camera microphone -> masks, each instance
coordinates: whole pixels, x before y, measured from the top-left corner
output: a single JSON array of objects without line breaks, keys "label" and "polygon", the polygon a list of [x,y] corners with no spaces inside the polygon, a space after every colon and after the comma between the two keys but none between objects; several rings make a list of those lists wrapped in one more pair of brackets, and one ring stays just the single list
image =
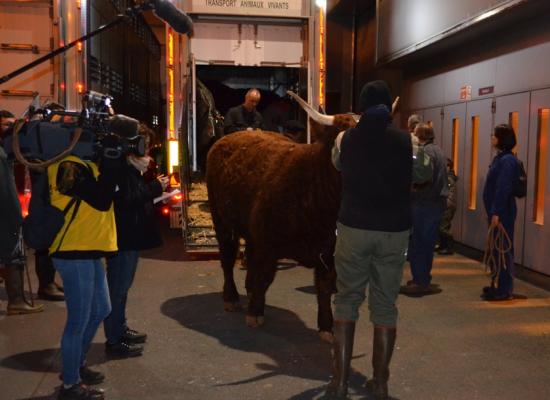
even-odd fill
[{"label": "camera microphone", "polygon": [[130,138],[137,136],[138,134],[139,121],[133,118],[120,114],[115,114],[110,120],[109,126],[111,131],[119,136]]},{"label": "camera microphone", "polygon": [[166,22],[177,32],[181,34],[185,34],[191,32],[193,28],[193,23],[191,18],[186,14],[180,10],[173,4],[168,0],[154,0],[150,3],[152,4],[154,13],[161,19]]}]

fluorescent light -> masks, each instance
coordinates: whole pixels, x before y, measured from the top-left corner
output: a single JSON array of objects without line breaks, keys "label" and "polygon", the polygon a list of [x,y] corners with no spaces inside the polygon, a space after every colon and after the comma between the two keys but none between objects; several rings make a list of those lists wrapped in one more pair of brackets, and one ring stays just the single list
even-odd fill
[{"label": "fluorescent light", "polygon": [[324,0],[315,0],[315,3],[317,7],[324,9],[326,9],[326,2],[328,1]]}]

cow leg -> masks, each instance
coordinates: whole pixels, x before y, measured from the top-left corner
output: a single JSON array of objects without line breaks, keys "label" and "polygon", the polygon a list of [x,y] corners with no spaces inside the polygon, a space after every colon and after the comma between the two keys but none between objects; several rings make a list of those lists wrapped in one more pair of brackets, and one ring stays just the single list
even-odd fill
[{"label": "cow leg", "polygon": [[247,325],[254,328],[262,326],[265,322],[264,313],[266,292],[273,281],[277,270],[276,259],[259,258],[255,252],[251,252],[251,259],[249,260],[247,280],[251,286],[251,290],[249,298],[248,310],[246,318]]},{"label": "cow leg", "polygon": [[314,282],[317,294],[318,310],[318,319],[317,317],[320,338],[324,341],[331,343],[333,342],[334,338],[332,331],[333,323],[333,317],[331,305],[331,299],[332,295],[335,291],[335,280],[336,276],[334,266],[334,259],[332,254],[323,253],[319,257],[319,263],[316,264],[314,271]]},{"label": "cow leg", "polygon": [[[255,269],[247,266],[247,271],[245,281],[245,287],[247,294],[249,300],[250,300],[252,293],[254,271]],[[247,244],[245,248],[245,256],[247,260],[250,260],[252,256],[253,251],[253,247],[252,243],[247,243]]]},{"label": "cow leg", "polygon": [[241,309],[239,302],[239,295],[235,284],[233,271],[237,255],[239,240],[229,229],[225,230],[214,212],[212,212],[212,215],[220,252],[220,256],[221,266],[223,270],[224,276],[223,294],[224,306],[225,311],[233,312]]}]

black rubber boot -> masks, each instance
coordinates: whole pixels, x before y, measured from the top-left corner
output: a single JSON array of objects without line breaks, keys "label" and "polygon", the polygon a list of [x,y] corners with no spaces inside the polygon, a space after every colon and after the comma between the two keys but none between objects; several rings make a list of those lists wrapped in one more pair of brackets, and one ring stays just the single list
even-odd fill
[{"label": "black rubber boot", "polygon": [[393,352],[396,336],[396,328],[376,325],[374,327],[373,350],[372,362],[373,368],[373,379],[366,384],[376,400],[385,400],[389,399],[388,394],[388,382],[390,373],[389,366]]},{"label": "black rubber boot", "polygon": [[42,304],[36,304],[33,306],[26,301],[24,294],[24,290],[23,269],[17,265],[6,265],[7,272],[5,282],[8,299],[7,315],[12,315],[36,313],[43,311],[44,307]]},{"label": "black rubber boot", "polygon": [[353,353],[353,348],[355,328],[355,321],[340,321],[338,320],[334,322],[333,367],[333,376],[331,381],[328,386],[323,399],[335,399],[333,400],[347,399],[349,374],[351,358]]}]

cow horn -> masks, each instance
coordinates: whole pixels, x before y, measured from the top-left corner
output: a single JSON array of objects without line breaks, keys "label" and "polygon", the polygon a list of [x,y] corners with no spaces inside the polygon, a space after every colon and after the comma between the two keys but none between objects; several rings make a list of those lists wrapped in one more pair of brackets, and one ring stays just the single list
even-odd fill
[{"label": "cow horn", "polygon": [[288,96],[289,95],[300,104],[301,107],[306,111],[309,116],[318,123],[324,125],[334,125],[334,121],[335,117],[329,115],[323,114],[315,110],[305,101],[298,95],[291,91],[287,91]]}]

